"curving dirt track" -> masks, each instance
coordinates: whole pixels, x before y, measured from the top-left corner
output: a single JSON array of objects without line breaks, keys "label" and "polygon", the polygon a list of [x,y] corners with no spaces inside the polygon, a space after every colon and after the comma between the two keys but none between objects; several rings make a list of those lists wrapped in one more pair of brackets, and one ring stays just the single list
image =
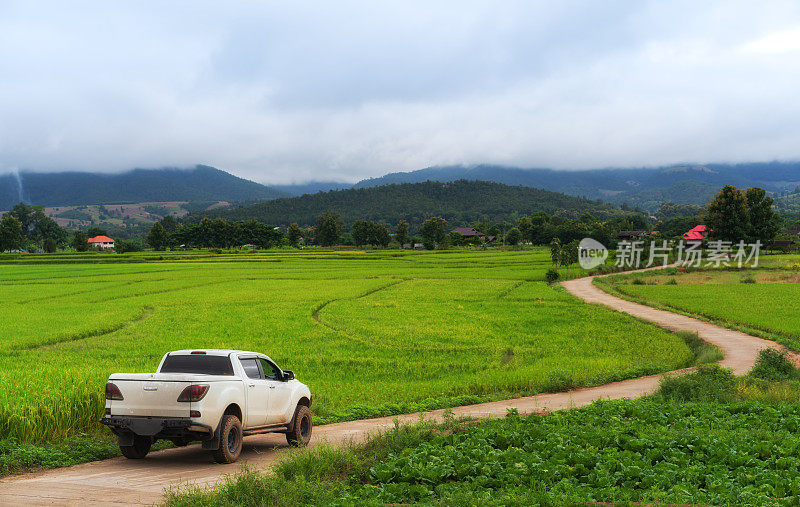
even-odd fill
[{"label": "curving dirt track", "polygon": [[[287,446],[282,435],[261,435],[247,438],[240,464],[224,465],[213,464],[208,456],[197,445],[157,452],[140,461],[117,458],[54,470],[0,479],[0,505],[70,505],[151,504],[159,502],[165,487],[191,483],[203,485],[213,483],[228,474],[235,473],[243,463],[255,468],[268,468]],[[767,347],[780,348],[775,343],[694,319],[623,300],[608,294],[592,285],[592,277],[566,281],[562,285],[572,294],[590,303],[602,304],[656,324],[672,331],[687,330],[699,333],[701,338],[719,347],[725,353],[721,365],[741,376],[751,368],[759,351]],[[661,375],[655,375],[589,388],[454,408],[453,415],[483,418],[503,416],[508,408],[516,408],[521,413],[543,412],[583,406],[602,398],[633,398],[655,391]],[[421,413],[327,425],[315,428],[312,444],[317,445],[322,442],[333,444],[362,439],[376,431],[393,427],[395,420],[412,423],[419,420]],[[441,419],[444,410],[423,413],[425,418]]]}]

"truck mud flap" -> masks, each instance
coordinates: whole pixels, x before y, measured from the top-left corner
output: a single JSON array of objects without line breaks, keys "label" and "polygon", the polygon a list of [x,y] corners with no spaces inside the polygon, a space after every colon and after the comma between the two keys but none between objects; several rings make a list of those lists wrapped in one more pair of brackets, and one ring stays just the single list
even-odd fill
[{"label": "truck mud flap", "polygon": [[205,440],[201,440],[202,449],[204,450],[215,451],[219,449],[220,443],[219,432],[221,421],[220,422],[210,438]]}]

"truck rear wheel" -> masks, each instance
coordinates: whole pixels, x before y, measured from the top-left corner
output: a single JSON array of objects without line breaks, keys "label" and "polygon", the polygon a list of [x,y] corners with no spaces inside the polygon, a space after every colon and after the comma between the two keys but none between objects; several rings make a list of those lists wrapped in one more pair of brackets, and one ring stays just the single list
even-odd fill
[{"label": "truck rear wheel", "polygon": [[120,445],[119,447],[123,455],[124,456],[129,459],[142,459],[149,453],[152,443],[152,439],[149,437],[135,435],[132,446],[124,446]]},{"label": "truck rear wheel", "polygon": [[241,455],[243,434],[240,420],[235,415],[225,415],[222,419],[219,432],[219,448],[213,452],[214,460],[219,463],[231,463],[236,461]]},{"label": "truck rear wheel", "polygon": [[303,405],[298,405],[291,427],[293,428],[286,433],[287,442],[291,445],[295,446],[298,445],[305,446],[310,442],[312,431],[312,417],[309,408]]}]

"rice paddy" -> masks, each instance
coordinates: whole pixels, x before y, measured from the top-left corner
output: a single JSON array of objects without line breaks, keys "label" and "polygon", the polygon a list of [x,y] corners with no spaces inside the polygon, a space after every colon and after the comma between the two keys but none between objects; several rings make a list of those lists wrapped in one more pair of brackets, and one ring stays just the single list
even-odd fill
[{"label": "rice paddy", "polygon": [[618,275],[598,280],[598,285],[629,299],[683,313],[697,316],[727,327],[735,328],[779,342],[795,350],[800,350],[800,272],[797,268],[774,266],[768,269],[718,270],[708,269],[682,273],[670,268],[669,273],[658,272],[629,275]]},{"label": "rice paddy", "polygon": [[186,348],[232,348],[263,351],[310,386],[315,397],[313,409],[319,423],[462,404],[592,384],[682,367],[691,361],[691,353],[679,337],[619,313],[586,304],[542,280],[551,263],[546,250],[410,252],[372,251],[274,251],[248,254],[81,255],[0,257],[0,435],[24,441],[54,440],[95,427],[103,407],[103,386],[110,372],[152,372],[165,351]]}]

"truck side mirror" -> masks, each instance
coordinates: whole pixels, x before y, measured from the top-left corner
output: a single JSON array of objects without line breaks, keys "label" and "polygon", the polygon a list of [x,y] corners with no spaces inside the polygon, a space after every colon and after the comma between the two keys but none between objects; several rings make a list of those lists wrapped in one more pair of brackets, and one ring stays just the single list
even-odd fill
[{"label": "truck side mirror", "polygon": [[286,381],[294,380],[295,376],[293,372],[294,371],[289,370],[285,370],[283,373],[283,380]]}]

